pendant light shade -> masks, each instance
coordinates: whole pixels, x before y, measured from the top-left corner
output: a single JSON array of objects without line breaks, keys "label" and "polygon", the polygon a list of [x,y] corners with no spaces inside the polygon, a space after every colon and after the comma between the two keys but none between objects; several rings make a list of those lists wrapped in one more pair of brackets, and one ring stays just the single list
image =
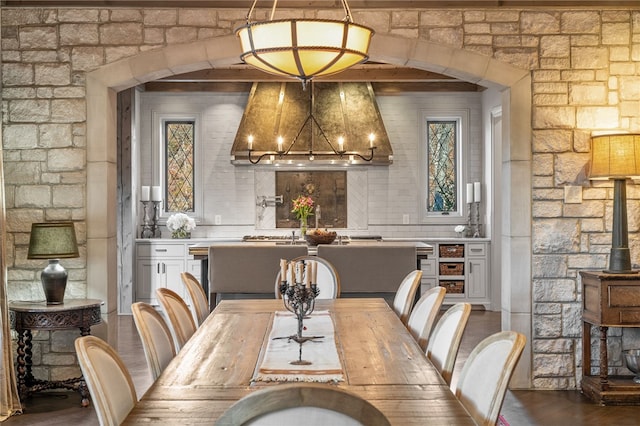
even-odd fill
[{"label": "pendant light shade", "polygon": [[271,19],[267,21],[250,22],[256,0],[253,4],[247,16],[247,24],[237,29],[236,34],[240,39],[242,52],[241,57],[242,61],[263,71],[278,75],[298,78],[305,84],[314,77],[334,74],[367,60],[370,42],[374,31],[370,28],[352,22],[347,2],[342,0],[346,15],[345,19],[340,21],[323,19],[291,19],[273,20],[277,0],[274,2]]}]

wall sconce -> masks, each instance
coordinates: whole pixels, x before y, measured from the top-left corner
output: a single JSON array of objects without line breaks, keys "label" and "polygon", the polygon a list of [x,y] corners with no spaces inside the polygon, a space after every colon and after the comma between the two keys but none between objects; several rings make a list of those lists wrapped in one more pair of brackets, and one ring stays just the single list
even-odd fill
[{"label": "wall sconce", "polygon": [[73,222],[61,222],[57,223],[32,223],[27,259],[49,259],[49,265],[41,272],[41,280],[47,304],[51,305],[63,303],[68,275],[66,270],[59,263],[59,258],[78,258],[79,254],[74,226]]},{"label": "wall sconce", "polygon": [[605,273],[638,273],[631,268],[630,253],[628,245],[627,207],[626,196],[626,180],[630,178],[638,178],[640,174],[640,134],[617,134],[609,135],[593,136],[591,150],[591,167],[589,178],[593,180],[614,180],[614,186],[612,240],[612,246],[610,251],[609,268]]}]

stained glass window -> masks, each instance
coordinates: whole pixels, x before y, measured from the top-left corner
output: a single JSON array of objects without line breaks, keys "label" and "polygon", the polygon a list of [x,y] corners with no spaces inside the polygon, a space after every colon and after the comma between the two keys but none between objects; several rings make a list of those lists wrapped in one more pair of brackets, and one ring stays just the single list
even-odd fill
[{"label": "stained glass window", "polygon": [[165,145],[166,161],[165,165],[166,175],[165,187],[166,191],[166,212],[195,212],[194,193],[194,181],[195,175],[194,164],[194,156],[195,138],[194,133],[195,121],[165,121]]},{"label": "stained glass window", "polygon": [[457,192],[457,121],[443,120],[441,121],[427,121],[427,168],[428,172],[427,199],[427,212],[446,214],[456,212],[458,208]]}]

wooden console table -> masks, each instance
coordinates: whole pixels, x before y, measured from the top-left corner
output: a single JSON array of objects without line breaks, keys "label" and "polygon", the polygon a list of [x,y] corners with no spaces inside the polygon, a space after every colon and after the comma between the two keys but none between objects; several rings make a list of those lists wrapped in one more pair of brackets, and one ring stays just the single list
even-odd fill
[{"label": "wooden console table", "polygon": [[[608,274],[601,271],[581,271],[583,290],[583,310],[582,363],[583,367],[582,392],[596,402],[602,405],[640,405],[640,385],[633,382],[633,376],[608,376],[607,331],[609,327],[640,327],[640,274]],[[599,375],[591,375],[591,326],[597,326],[600,332]]]},{"label": "wooden console table", "polygon": [[79,392],[82,398],[82,406],[89,406],[89,394],[87,386],[82,377],[73,378],[59,381],[51,381],[36,379],[32,374],[32,330],[43,330],[47,331],[78,328],[83,336],[90,334],[90,326],[101,323],[101,312],[100,307],[103,301],[95,299],[68,299],[59,305],[47,305],[45,301],[39,302],[11,301],[9,305],[11,326],[18,332],[17,357],[17,383],[21,400],[26,399],[32,393],[50,389],[62,388]]}]

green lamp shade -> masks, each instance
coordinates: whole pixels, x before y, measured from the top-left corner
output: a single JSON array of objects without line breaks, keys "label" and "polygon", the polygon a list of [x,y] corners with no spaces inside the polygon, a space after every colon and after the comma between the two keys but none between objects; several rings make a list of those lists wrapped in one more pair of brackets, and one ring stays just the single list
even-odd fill
[{"label": "green lamp shade", "polygon": [[28,259],[74,258],[79,257],[79,253],[77,244],[75,231],[73,222],[59,222],[55,223],[32,223],[28,253]]}]

